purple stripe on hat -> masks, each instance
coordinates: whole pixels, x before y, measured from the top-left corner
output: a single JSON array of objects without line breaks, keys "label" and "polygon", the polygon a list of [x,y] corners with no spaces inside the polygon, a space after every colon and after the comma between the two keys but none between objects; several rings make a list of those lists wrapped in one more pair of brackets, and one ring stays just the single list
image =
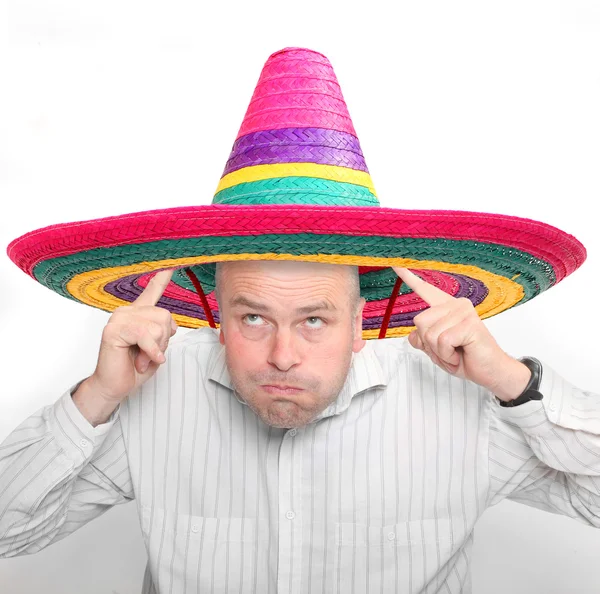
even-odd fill
[{"label": "purple stripe on hat", "polygon": [[347,167],[357,170],[368,172],[358,139],[349,133],[319,128],[287,128],[278,130],[262,131],[248,134],[238,139],[234,144],[223,174],[224,175],[247,166],[266,164],[296,162],[309,162]]},{"label": "purple stripe on hat", "polygon": [[233,146],[231,156],[259,146],[270,146],[275,144],[327,146],[354,152],[362,156],[362,152],[358,138],[351,134],[335,130],[323,128],[307,128],[286,128],[256,132],[245,135],[236,140]]},{"label": "purple stripe on hat", "polygon": [[[481,281],[461,274],[447,273],[454,277],[459,282],[459,288],[457,292],[454,296],[457,298],[465,297],[471,300],[474,306],[479,305],[487,296],[489,291],[485,284]],[[389,327],[414,326],[413,318],[421,312],[419,311],[405,313],[393,314],[390,319]],[[383,320],[383,316],[376,316],[367,319],[363,319],[363,329],[376,329],[380,328]]]},{"label": "purple stripe on hat", "polygon": [[223,172],[223,176],[249,166],[284,163],[313,163],[337,166],[368,172],[364,159],[353,152],[326,147],[304,146],[274,145],[274,146],[256,149],[243,153],[229,160]]},{"label": "purple stripe on hat", "polygon": [[[403,314],[398,314],[391,316],[389,326],[387,327],[414,326],[413,320],[416,315],[421,312],[417,311]],[[374,317],[376,318],[363,319],[362,326],[363,330],[374,329],[379,329],[382,323],[383,317]]]},{"label": "purple stripe on hat", "polygon": [[[131,302],[137,298],[144,289],[137,283],[140,275],[131,275],[107,284],[105,287],[105,291],[110,294],[126,301]],[[200,304],[191,303],[180,300],[162,296],[156,305],[167,309],[172,313],[191,317],[199,319],[206,320],[206,316],[203,309]],[[212,311],[216,323],[220,323],[219,312]]]},{"label": "purple stripe on hat", "polygon": [[474,306],[478,305],[486,298],[489,293],[489,290],[483,282],[479,280],[462,274],[452,273],[445,273],[454,277],[459,283],[459,288],[457,292],[454,296],[457,298],[461,298],[465,297],[470,299]]}]

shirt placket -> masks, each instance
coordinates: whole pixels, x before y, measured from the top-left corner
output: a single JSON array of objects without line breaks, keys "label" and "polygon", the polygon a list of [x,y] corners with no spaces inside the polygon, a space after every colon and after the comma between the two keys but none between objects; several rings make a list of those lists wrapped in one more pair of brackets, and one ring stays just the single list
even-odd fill
[{"label": "shirt placket", "polygon": [[301,482],[302,458],[301,454],[302,430],[292,429],[285,434],[280,448],[279,459],[279,537],[277,594],[293,594],[301,591],[302,547],[302,532],[303,516]]}]

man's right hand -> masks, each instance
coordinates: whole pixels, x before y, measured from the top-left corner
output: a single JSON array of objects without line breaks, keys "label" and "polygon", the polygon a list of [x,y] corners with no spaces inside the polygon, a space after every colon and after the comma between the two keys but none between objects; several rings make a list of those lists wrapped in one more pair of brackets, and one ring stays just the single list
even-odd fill
[{"label": "man's right hand", "polygon": [[98,360],[94,373],[82,383],[72,398],[89,421],[95,425],[103,421],[103,417],[109,417],[111,411],[134,390],[149,379],[166,359],[164,354],[170,339],[177,332],[177,324],[168,310],[155,306],[172,278],[173,270],[165,270],[157,273],[149,282],[146,288],[132,304],[115,309],[103,331]]}]

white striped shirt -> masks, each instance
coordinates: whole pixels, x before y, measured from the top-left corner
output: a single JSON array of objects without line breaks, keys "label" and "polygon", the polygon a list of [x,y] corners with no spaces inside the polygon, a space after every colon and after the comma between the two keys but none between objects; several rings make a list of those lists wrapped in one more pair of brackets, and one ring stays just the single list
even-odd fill
[{"label": "white striped shirt", "polygon": [[167,360],[154,377],[121,404],[106,423],[93,428],[71,400],[71,389],[19,425],[0,446],[0,557],[34,553],[59,540],[115,505],[135,499],[149,558],[141,592],[167,594],[215,592],[294,594],[423,592],[470,593],[470,564],[474,526],[485,509],[507,498],[600,527],[600,396],[574,388],[544,364],[541,391],[545,398],[512,408],[499,407],[493,395],[472,383],[449,376],[401,339],[372,341],[356,356],[338,399],[313,422],[297,431],[268,427],[234,393],[216,330],[193,330],[170,344]]}]

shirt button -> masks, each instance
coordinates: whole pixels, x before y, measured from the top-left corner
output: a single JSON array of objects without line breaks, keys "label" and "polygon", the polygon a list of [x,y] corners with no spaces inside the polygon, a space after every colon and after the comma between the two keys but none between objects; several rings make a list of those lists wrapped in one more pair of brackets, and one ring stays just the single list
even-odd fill
[{"label": "shirt button", "polygon": [[292,511],[291,510],[287,512],[286,513],[286,518],[290,520],[292,520],[294,519],[296,514]]},{"label": "shirt button", "polygon": [[199,526],[195,524],[191,526],[191,531],[195,533],[197,533],[199,529],[198,527]]},{"label": "shirt button", "polygon": [[557,408],[555,404],[553,403],[549,405],[549,407],[550,411],[555,412]]},{"label": "shirt button", "polygon": [[393,541],[394,540],[396,536],[394,532],[389,532],[391,533],[388,533],[387,537],[389,541]]},{"label": "shirt button", "polygon": [[294,428],[289,431],[289,435],[292,437],[294,437],[297,433],[297,429]]},{"label": "shirt button", "polygon": [[84,439],[81,439],[79,443],[81,447],[86,447],[88,444],[88,440]]}]

